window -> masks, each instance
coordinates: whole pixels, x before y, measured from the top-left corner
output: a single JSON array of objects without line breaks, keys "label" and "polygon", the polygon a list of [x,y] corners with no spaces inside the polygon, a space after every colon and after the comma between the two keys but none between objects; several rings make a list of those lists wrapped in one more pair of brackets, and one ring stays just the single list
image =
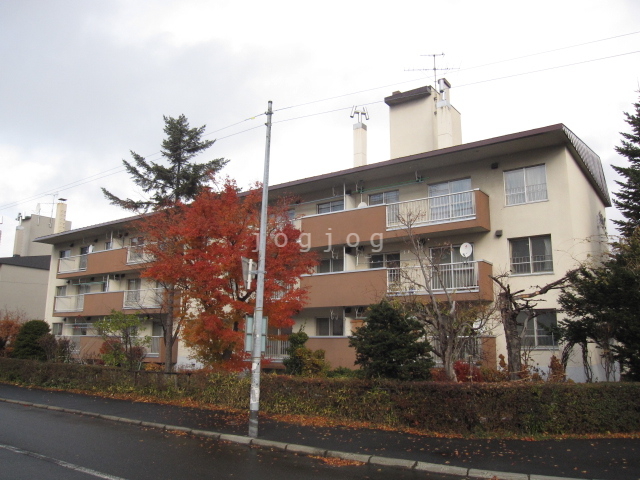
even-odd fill
[{"label": "window", "polygon": [[106,241],[104,245],[104,250],[109,250],[113,249],[113,242],[111,241]]},{"label": "window", "polygon": [[400,268],[400,253],[383,253],[381,254],[375,254],[371,255],[370,260],[370,268]]},{"label": "window", "polygon": [[332,252],[332,256],[330,258],[326,258],[320,259],[319,263],[316,268],[316,273],[325,273],[340,272],[344,270],[344,261],[342,252],[335,251],[337,252]]},{"label": "window", "polygon": [[71,250],[69,249],[65,249],[67,250],[60,250],[59,254],[59,258],[69,258],[71,255]]},{"label": "window", "polygon": [[557,346],[557,340],[551,330],[553,327],[557,326],[556,310],[528,310],[519,313],[517,319],[519,333],[522,335],[522,345],[526,347],[543,348]]},{"label": "window", "polygon": [[56,286],[56,297],[62,297],[66,296],[67,292],[67,286],[66,285]]},{"label": "window", "polygon": [[334,212],[340,211],[344,210],[344,198],[339,200],[335,200],[330,202],[322,203],[317,205],[317,212],[318,214]]},{"label": "window", "polygon": [[504,177],[506,201],[506,206],[543,201],[547,200],[546,170],[544,165],[529,167],[504,172]]},{"label": "window", "polygon": [[451,219],[473,215],[473,194],[471,191],[471,178],[462,179],[429,185],[428,190],[430,217],[430,221],[446,221]]},{"label": "window", "polygon": [[333,318],[316,318],[316,336],[344,336],[344,322],[342,318],[331,317]]},{"label": "window", "polygon": [[395,203],[399,201],[399,191],[397,190],[390,191],[379,193],[369,195],[369,206],[376,205]]},{"label": "window", "polygon": [[62,333],[63,323],[52,323],[52,334],[56,336],[58,336],[62,335]]},{"label": "window", "polygon": [[510,240],[511,252],[511,271],[515,274],[526,274],[548,272],[553,272],[553,264],[551,242],[550,234],[541,236],[529,237]]}]

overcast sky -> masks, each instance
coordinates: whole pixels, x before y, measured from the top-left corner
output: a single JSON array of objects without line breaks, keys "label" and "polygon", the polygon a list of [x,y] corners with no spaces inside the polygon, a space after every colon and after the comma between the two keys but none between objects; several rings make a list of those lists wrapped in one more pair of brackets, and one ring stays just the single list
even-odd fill
[{"label": "overcast sky", "polygon": [[485,0],[411,1],[305,1],[87,0],[0,0],[0,214],[2,218],[0,256],[11,256],[17,214],[50,213],[53,199],[68,198],[68,218],[77,228],[129,215],[108,203],[99,191],[102,186],[121,196],[139,196],[121,165],[131,150],[155,160],[163,137],[163,116],[186,115],[192,126],[207,125],[207,138],[218,139],[201,160],[223,157],[231,161],[224,171],[243,187],[262,179],[265,110],[269,99],[274,102],[271,184],[352,167],[352,105],[368,105],[369,163],[389,159],[388,107],[383,103],[384,96],[433,83],[433,54],[445,53],[435,63],[452,85],[451,102],[461,112],[464,143],[563,122],[601,157],[612,190],[611,165],[624,162],[613,150],[620,141],[619,131],[629,130],[622,116],[638,98],[640,73],[640,1],[636,0],[539,0],[534,2]]}]

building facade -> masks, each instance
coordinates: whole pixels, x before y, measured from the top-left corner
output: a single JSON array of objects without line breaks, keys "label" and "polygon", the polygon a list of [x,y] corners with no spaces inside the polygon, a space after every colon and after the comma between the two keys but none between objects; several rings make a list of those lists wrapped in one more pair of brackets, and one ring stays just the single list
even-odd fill
[{"label": "building facade", "polygon": [[[292,194],[298,201],[290,207],[293,220],[303,232],[302,248],[316,253],[320,260],[315,273],[301,278],[301,285],[310,289],[307,306],[295,317],[294,331],[302,328],[310,337],[309,348],[324,349],[331,366],[354,367],[355,353],[348,345],[348,337],[365,319],[367,306],[385,297],[425,296],[408,281],[416,270],[416,259],[408,245],[407,220],[439,273],[439,283],[431,286],[436,295],[453,294],[457,300],[492,302],[496,294],[490,275],[508,274],[512,290],[528,289],[559,279],[578,262],[602,252],[605,235],[605,208],[611,205],[599,157],[563,124],[559,124],[462,145],[459,113],[451,106],[449,86],[444,80],[437,91],[429,86],[385,98],[390,108],[391,160],[366,165],[366,126],[359,121],[354,127],[354,167],[270,187],[270,199]],[[56,334],[76,337],[77,351],[95,355],[97,344],[86,335],[92,320],[116,309],[139,313],[148,321],[145,333],[154,337],[150,358],[162,359],[159,317],[162,313],[157,286],[139,275],[145,261],[140,240],[130,226],[132,218],[43,237],[39,241],[54,245],[46,316]],[[530,363],[545,371],[552,355],[559,356],[561,347],[548,329],[561,319],[556,293],[551,292],[535,308],[536,314],[527,324],[522,338]],[[497,321],[487,326],[479,341],[469,349],[487,365],[496,367],[499,355],[507,352],[502,328]],[[581,359],[570,361],[568,375],[575,380],[583,380]],[[597,350],[590,353],[596,378],[603,380]],[[180,347],[175,353],[178,363],[189,363],[188,352]]]}]

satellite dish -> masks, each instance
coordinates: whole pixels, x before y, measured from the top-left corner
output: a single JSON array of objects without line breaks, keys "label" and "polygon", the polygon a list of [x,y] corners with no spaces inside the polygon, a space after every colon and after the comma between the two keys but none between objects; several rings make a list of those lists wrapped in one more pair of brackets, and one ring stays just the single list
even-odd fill
[{"label": "satellite dish", "polygon": [[358,206],[358,208],[363,208],[368,206],[369,205],[365,202],[360,202]]},{"label": "satellite dish", "polygon": [[459,252],[460,250],[460,255],[465,258],[466,258],[470,257],[473,252],[473,248],[471,244],[469,243],[463,243],[460,247]]}]

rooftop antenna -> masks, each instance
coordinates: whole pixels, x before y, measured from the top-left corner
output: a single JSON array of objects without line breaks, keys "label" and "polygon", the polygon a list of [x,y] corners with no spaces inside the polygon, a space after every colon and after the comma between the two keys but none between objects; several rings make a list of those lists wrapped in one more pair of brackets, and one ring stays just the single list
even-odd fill
[{"label": "rooftop antenna", "polygon": [[449,68],[437,68],[436,65],[436,57],[445,56],[444,52],[439,54],[423,54],[419,56],[429,56],[433,57],[433,68],[431,69],[405,69],[405,71],[425,71],[432,70],[433,72],[434,77],[434,81],[433,85],[435,89],[437,86],[437,72],[439,71],[443,71],[452,70]]},{"label": "rooftop antenna", "polygon": [[351,113],[350,117],[353,118],[357,115],[357,121],[358,123],[362,123],[362,117],[363,115],[366,120],[369,120],[369,116],[366,107],[362,106],[361,107],[355,106],[354,106]]}]

